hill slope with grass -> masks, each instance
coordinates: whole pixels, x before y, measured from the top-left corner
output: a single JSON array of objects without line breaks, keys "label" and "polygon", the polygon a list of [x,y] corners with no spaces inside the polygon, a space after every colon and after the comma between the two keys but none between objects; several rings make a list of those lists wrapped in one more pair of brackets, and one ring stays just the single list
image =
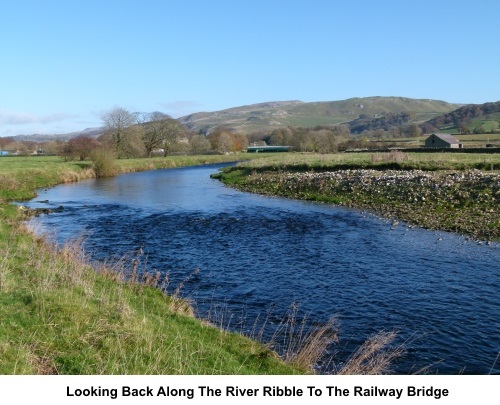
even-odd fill
[{"label": "hill slope with grass", "polygon": [[427,133],[438,130],[441,132],[456,133],[482,133],[493,132],[500,128],[500,101],[481,104],[472,104],[463,106],[453,111],[434,118],[427,121],[421,125],[422,129]]},{"label": "hill slope with grass", "polygon": [[414,113],[415,120],[421,122],[457,109],[460,105],[437,100],[404,98],[405,97],[365,97],[336,101],[314,102],[287,101],[263,103],[237,107],[219,111],[195,113],[178,119],[179,121],[195,132],[208,133],[218,127],[222,126],[234,129],[244,133],[259,132],[270,132],[276,128],[289,126],[312,127],[319,125],[335,125],[352,121],[360,117],[376,118],[385,114]]}]

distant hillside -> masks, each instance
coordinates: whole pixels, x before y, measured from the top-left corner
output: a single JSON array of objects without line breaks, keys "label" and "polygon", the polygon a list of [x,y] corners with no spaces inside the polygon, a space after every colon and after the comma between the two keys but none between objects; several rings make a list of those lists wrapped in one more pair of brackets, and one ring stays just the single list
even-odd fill
[{"label": "distant hillside", "polygon": [[348,123],[351,133],[358,134],[364,131],[372,131],[381,130],[388,131],[392,128],[408,124],[416,119],[416,114],[412,112],[402,112],[400,113],[384,113],[382,116],[374,118],[366,115],[362,115],[358,118]]},{"label": "distant hillside", "polygon": [[81,136],[98,137],[103,134],[104,131],[103,128],[97,127],[99,128],[88,128],[81,131],[74,132],[65,134],[42,134],[22,135],[18,135],[10,137],[16,141],[23,142],[36,142],[59,141],[57,140],[66,141],[74,137]]},{"label": "distant hillside", "polygon": [[490,102],[482,104],[472,104],[463,106],[453,111],[434,118],[427,121],[421,125],[422,129],[427,133],[437,130],[444,132],[460,132],[464,133],[471,132],[483,133],[498,129],[500,125],[500,101],[495,102]]},{"label": "distant hillside", "polygon": [[195,132],[199,132],[208,133],[216,127],[223,126],[239,130],[242,132],[249,132],[263,126],[282,126],[281,122],[287,120],[290,115],[289,111],[295,107],[305,103],[299,101],[276,101],[243,106],[212,112],[203,112],[195,113],[177,119],[183,124],[191,130]]},{"label": "distant hillside", "polygon": [[[191,114],[177,119],[186,127],[196,133],[209,133],[218,127],[226,127],[246,134],[253,133],[268,134],[278,127],[297,127],[312,128],[316,126],[329,126],[348,123],[353,133],[358,133],[364,130],[373,130],[410,123],[420,124],[458,109],[462,105],[427,99],[416,99],[400,97],[366,97],[335,101],[314,102],[290,101],[277,101],[261,103],[231,108],[213,112],[200,112]],[[103,134],[103,128],[88,128],[81,131],[66,134],[52,135],[48,134],[20,135],[11,137],[18,141],[28,141],[41,142],[55,140],[67,140],[82,135],[97,137]]]},{"label": "distant hillside", "polygon": [[259,132],[270,132],[276,128],[287,126],[313,127],[319,125],[333,125],[350,122],[362,116],[369,119],[378,118],[386,114],[413,113],[415,122],[422,122],[435,117],[454,110],[462,105],[427,99],[415,99],[400,97],[367,97],[365,98],[353,98],[339,101],[313,102],[290,101],[272,102],[256,104],[212,112],[200,112],[179,118],[179,121],[195,132],[207,133],[220,126],[225,126],[244,133]]}]

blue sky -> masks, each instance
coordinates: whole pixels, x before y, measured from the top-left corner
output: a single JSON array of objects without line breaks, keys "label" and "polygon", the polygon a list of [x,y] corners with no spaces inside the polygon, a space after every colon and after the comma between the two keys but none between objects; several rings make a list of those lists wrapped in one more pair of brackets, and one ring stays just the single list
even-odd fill
[{"label": "blue sky", "polygon": [[100,114],[118,106],[134,111],[161,111],[176,117],[199,111],[212,111],[259,102],[283,100],[326,101],[369,96],[398,96],[435,99],[460,103],[480,103],[500,100],[500,5],[499,1],[397,0],[326,0],[282,1],[126,0],[0,0],[0,136],[37,133],[64,133],[101,125]]}]

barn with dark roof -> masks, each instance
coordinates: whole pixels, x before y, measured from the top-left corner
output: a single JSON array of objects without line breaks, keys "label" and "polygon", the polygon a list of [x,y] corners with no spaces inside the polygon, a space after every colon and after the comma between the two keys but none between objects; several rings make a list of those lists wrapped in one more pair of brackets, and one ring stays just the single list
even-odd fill
[{"label": "barn with dark roof", "polygon": [[462,145],[458,139],[453,136],[449,134],[433,133],[425,140],[425,148],[462,148]]}]

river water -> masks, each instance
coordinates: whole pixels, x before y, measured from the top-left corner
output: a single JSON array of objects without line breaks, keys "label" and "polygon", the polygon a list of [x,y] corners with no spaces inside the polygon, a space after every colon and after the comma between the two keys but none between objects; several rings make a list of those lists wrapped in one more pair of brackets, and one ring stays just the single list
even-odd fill
[{"label": "river water", "polygon": [[284,317],[295,312],[297,322],[313,328],[335,315],[339,321],[340,341],[331,348],[337,367],[368,337],[379,331],[399,331],[394,345],[404,344],[406,353],[393,364],[395,373],[406,374],[428,366],[428,373],[445,374],[478,374],[499,373],[500,364],[494,362],[500,350],[500,246],[496,244],[480,244],[451,233],[437,232],[397,225],[368,213],[320,204],[254,195],[234,190],[209,177],[223,165],[212,165],[128,174],[108,179],[87,180],[42,191],[28,206],[55,208],[62,205],[65,210],[35,219],[37,232],[51,235],[59,244],[84,236],[86,250],[97,260],[140,254],[149,271],[168,273],[170,293],[182,284],[181,295],[191,300],[198,315],[224,327],[275,342],[278,351]]}]

